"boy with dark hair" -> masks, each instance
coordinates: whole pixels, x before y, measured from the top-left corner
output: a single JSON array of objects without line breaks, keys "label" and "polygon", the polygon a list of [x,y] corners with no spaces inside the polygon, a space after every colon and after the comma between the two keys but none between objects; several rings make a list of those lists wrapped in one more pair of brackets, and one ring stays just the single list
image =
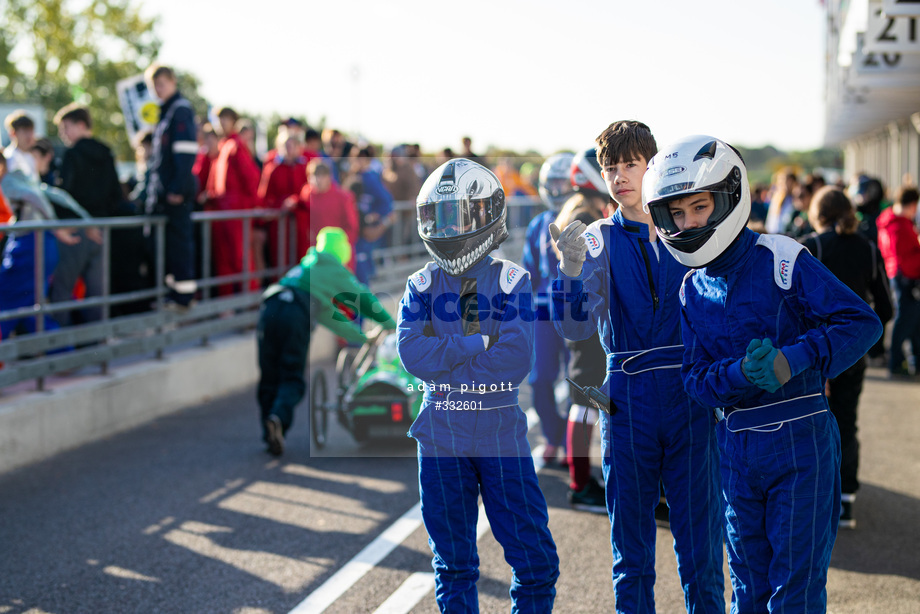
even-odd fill
[{"label": "boy with dark hair", "polygon": [[793,239],[777,235],[760,235],[746,228],[751,204],[746,168],[738,152],[725,142],[708,136],[689,136],[669,146],[650,162],[642,191],[659,236],[675,259],[692,268],[680,288],[681,330],[684,348],[681,375],[687,394],[717,413],[728,559],[733,589],[732,612],[826,612],[826,578],[840,513],[840,435],[824,394],[825,380],[839,376],[867,351],[883,330],[871,308]]},{"label": "boy with dark hair", "polygon": [[677,293],[687,269],[659,246],[651,218],[642,206],[642,182],[648,160],[657,153],[656,141],[647,126],[637,121],[615,121],[597,139],[597,156],[609,194],[619,206],[615,213],[586,227],[581,221],[571,222],[561,233],[554,224],[550,228],[562,256],[555,291],[565,291],[573,306],[572,314],[555,321],[559,333],[570,339],[585,339],[598,333],[607,355],[607,375],[604,385],[610,396],[609,412],[601,415],[602,462],[613,553],[613,581],[617,612],[654,612],[656,508],[660,500],[660,482],[664,485],[670,507],[670,523],[688,612],[724,613],[721,510],[718,494],[717,452],[712,413],[689,398],[683,390],[679,370],[682,354]]},{"label": "boy with dark hair", "polygon": [[10,136],[11,143],[3,152],[6,158],[8,171],[13,172],[21,169],[29,178],[39,179],[33,158],[29,154],[31,148],[35,141],[35,123],[25,110],[19,109],[11,113],[6,117],[4,122],[6,129]]},{"label": "boy with dark hair", "polygon": [[[93,136],[91,114],[85,106],[72,102],[58,111],[54,119],[62,140],[68,147],[63,156],[59,183],[91,217],[111,217],[124,197],[111,149]],[[59,261],[54,273],[49,293],[51,303],[70,300],[77,279],[82,278],[86,287],[86,297],[100,296],[103,292],[102,235],[97,228],[79,229],[77,234],[84,239],[72,245],[59,245]],[[102,318],[101,307],[81,309],[82,322],[91,322]],[[59,312],[56,317],[62,326],[71,324],[71,313]],[[62,217],[69,214],[61,212]]]}]

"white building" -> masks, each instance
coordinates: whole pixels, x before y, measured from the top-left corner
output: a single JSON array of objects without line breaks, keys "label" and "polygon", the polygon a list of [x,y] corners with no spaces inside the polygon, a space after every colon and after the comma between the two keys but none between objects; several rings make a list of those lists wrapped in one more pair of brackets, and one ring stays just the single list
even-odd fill
[{"label": "white building", "polygon": [[846,174],[848,178],[860,171],[878,177],[891,194],[908,177],[915,185],[920,177],[920,0],[827,0],[827,75],[825,144],[844,149]]}]

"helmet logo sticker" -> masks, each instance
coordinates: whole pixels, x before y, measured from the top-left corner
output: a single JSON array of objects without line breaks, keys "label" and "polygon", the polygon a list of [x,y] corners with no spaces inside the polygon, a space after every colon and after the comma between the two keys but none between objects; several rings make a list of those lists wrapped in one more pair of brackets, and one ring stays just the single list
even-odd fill
[{"label": "helmet logo sticker", "polygon": [[664,173],[665,176],[671,176],[685,172],[687,169],[683,166],[674,166],[676,167],[671,167],[667,169]]},{"label": "helmet logo sticker", "polygon": [[685,190],[691,190],[694,186],[694,182],[684,182],[661,187],[659,191],[659,195],[663,196]]},{"label": "helmet logo sticker", "polygon": [[437,189],[437,194],[449,194],[458,192],[458,187],[454,184],[446,184],[444,185],[440,185]]},{"label": "helmet logo sticker", "polygon": [[666,155],[664,159],[668,159],[677,158],[679,154],[679,152],[673,152],[667,155]]},{"label": "helmet logo sticker", "polygon": [[427,279],[424,274],[420,272],[415,275],[414,282],[416,286],[422,286],[426,285]]}]

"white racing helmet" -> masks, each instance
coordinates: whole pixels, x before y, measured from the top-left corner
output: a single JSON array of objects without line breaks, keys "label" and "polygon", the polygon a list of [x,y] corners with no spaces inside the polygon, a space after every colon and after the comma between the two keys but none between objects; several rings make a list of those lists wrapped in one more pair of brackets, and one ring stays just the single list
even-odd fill
[{"label": "white racing helmet", "polygon": [[539,193],[544,203],[551,211],[559,212],[565,202],[575,191],[570,179],[570,172],[574,154],[567,152],[562,152],[549,157],[542,165],[539,174]]},{"label": "white racing helmet", "polygon": [[452,276],[460,276],[480,261],[507,238],[505,193],[500,182],[494,173],[480,164],[464,158],[455,158],[441,165],[425,181],[417,198],[418,231],[429,253],[442,270]]},{"label": "white racing helmet", "polygon": [[[750,189],[745,165],[738,151],[725,142],[710,136],[695,135],[687,137],[660,149],[650,162],[643,180],[642,193],[645,208],[650,213],[659,236],[673,256],[681,263],[692,268],[703,268],[724,252],[743,230],[749,218],[751,207]],[[701,227],[680,231],[670,212],[669,203],[687,196],[710,191],[713,197],[714,209],[706,224]]]}]

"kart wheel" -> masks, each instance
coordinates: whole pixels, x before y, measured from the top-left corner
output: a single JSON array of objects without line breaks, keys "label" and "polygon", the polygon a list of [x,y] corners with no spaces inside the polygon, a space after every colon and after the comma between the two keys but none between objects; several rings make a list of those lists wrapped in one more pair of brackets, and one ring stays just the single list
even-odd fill
[{"label": "kart wheel", "polygon": [[353,381],[354,377],[354,359],[356,358],[359,348],[349,347],[344,347],[339,350],[336,360],[336,373],[337,377],[338,393],[341,398],[343,396],[347,388]]},{"label": "kart wheel", "polygon": [[310,422],[312,439],[318,449],[322,449],[326,444],[327,440],[328,418],[327,406],[328,396],[327,383],[325,373],[321,370],[317,370],[312,379],[310,394],[311,406],[310,414],[311,424]]}]

